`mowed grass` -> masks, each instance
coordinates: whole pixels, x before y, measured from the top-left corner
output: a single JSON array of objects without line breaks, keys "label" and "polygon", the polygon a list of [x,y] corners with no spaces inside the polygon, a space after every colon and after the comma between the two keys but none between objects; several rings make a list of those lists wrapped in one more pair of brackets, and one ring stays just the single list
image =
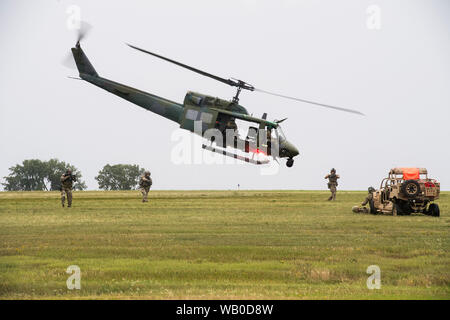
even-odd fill
[{"label": "mowed grass", "polygon": [[[377,216],[352,213],[351,207],[364,199],[366,192],[338,192],[337,202],[327,202],[328,192],[322,191],[150,191],[150,203],[141,203],[139,191],[124,192],[74,192],[73,208],[61,208],[58,192],[0,192],[0,299],[7,299],[450,299],[450,267],[449,248],[450,192],[442,192],[439,202],[442,217],[436,218],[421,215],[403,216]],[[81,268],[81,290],[68,290],[66,268],[75,264]],[[381,290],[368,290],[366,283],[368,276],[366,270],[372,264],[381,268]]]}]

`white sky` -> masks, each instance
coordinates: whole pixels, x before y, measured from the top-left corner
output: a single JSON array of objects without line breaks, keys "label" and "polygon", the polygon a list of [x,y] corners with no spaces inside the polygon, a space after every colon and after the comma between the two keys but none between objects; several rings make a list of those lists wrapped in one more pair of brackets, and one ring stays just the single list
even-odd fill
[{"label": "white sky", "polygon": [[[340,189],[366,189],[370,184],[377,187],[390,168],[396,166],[413,166],[428,167],[431,176],[438,178],[446,191],[450,189],[450,153],[448,145],[450,134],[450,54],[449,1],[414,0],[272,1],[203,0],[185,1],[32,1],[1,0],[0,8],[0,181],[9,173],[8,168],[29,158],[49,159],[54,157],[73,164],[81,170],[90,190],[98,188],[94,178],[103,165],[122,163],[137,164],[151,170],[155,189],[235,189],[238,183],[245,189],[325,189],[326,182],[323,178],[333,166],[341,176]],[[283,161],[276,175],[261,175],[261,168],[250,164],[230,165],[175,165],[171,159],[172,150],[177,143],[171,137],[177,125],[85,82],[68,79],[68,75],[77,76],[77,72],[63,67],[60,62],[74,44],[76,35],[66,27],[67,7],[76,3],[81,9],[81,18],[94,27],[82,46],[98,73],[102,76],[181,103],[187,90],[191,90],[228,99],[233,96],[235,90],[222,84],[133,50],[123,43],[128,42],[221,76],[240,78],[260,88],[358,110],[365,113],[366,117],[333,111],[257,93],[242,92],[240,102],[256,117],[267,111],[269,120],[289,117],[282,125],[287,138],[299,148],[301,155],[297,157],[293,168],[287,168]],[[377,5],[381,10],[381,30],[372,30],[366,26],[369,5]]]}]

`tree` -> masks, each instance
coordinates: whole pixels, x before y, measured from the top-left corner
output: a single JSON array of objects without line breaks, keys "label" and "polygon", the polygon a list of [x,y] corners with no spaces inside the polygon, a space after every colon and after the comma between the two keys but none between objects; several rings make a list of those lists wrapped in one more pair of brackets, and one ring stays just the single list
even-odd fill
[{"label": "tree", "polygon": [[103,168],[95,178],[98,182],[100,189],[107,190],[131,190],[136,189],[139,182],[139,177],[144,173],[144,169],[139,167],[138,165],[132,165],[122,164],[112,165],[107,164]]},{"label": "tree", "polygon": [[6,182],[2,184],[7,191],[24,191],[47,190],[59,190],[60,186],[60,176],[69,168],[71,169],[73,174],[77,176],[78,181],[74,185],[74,190],[81,190],[86,189],[86,183],[80,180],[82,176],[80,171],[71,164],[67,164],[56,159],[51,159],[48,161],[42,161],[38,159],[31,159],[25,160],[21,163],[9,168],[10,172],[9,176],[4,177]]},{"label": "tree", "polygon": [[87,189],[85,182],[81,180],[82,176],[81,172],[74,166],[68,163],[67,164],[63,161],[60,161],[56,159],[50,159],[47,163],[47,181],[49,182],[51,190],[59,190],[61,184],[60,180],[61,176],[67,169],[71,170],[73,175],[77,176],[77,181],[73,185],[73,190],[83,190]]},{"label": "tree", "polygon": [[7,183],[2,183],[7,191],[18,191],[45,190],[46,188],[45,180],[46,174],[46,167],[45,163],[40,160],[36,159],[32,159],[30,160],[24,160],[22,165],[17,164],[17,165],[8,169],[12,172],[8,175],[10,176],[4,177]]}]

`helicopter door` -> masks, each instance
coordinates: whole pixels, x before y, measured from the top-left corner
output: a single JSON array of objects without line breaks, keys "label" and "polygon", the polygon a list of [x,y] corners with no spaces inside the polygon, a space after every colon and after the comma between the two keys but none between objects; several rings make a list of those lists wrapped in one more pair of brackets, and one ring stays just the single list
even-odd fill
[{"label": "helicopter door", "polygon": [[210,110],[211,109],[205,108],[201,110],[200,117],[200,121],[202,121],[202,126],[203,132],[209,129],[214,129],[215,127],[216,121],[218,114],[218,112]]},{"label": "helicopter door", "polygon": [[185,107],[185,108],[180,125],[181,128],[194,132],[194,122],[195,121],[199,120],[200,114],[200,108],[196,107],[188,106],[190,107]]},{"label": "helicopter door", "polygon": [[202,121],[202,134],[208,129],[215,128],[215,122],[217,118],[217,112],[206,108],[201,108],[190,106],[189,107],[185,107],[185,109],[182,120],[180,126],[183,129],[189,130],[193,132],[194,130],[194,121]]}]

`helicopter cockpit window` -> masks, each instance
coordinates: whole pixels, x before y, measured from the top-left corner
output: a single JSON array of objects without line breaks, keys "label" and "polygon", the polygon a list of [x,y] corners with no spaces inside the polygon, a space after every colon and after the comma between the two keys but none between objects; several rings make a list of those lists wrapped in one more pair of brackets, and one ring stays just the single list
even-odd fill
[{"label": "helicopter cockpit window", "polygon": [[198,112],[197,110],[189,109],[188,111],[187,109],[186,115],[186,119],[195,121],[196,119],[197,121]]},{"label": "helicopter cockpit window", "polygon": [[203,112],[201,114],[201,118],[200,118],[203,123],[207,123],[208,124],[212,122],[213,115],[211,113]]},{"label": "helicopter cockpit window", "polygon": [[255,127],[250,126],[248,130],[247,139],[256,139],[257,137],[258,131],[259,130]]},{"label": "helicopter cockpit window", "polygon": [[276,130],[280,140],[286,140],[285,134],[284,133],[280,125],[279,124]]}]

